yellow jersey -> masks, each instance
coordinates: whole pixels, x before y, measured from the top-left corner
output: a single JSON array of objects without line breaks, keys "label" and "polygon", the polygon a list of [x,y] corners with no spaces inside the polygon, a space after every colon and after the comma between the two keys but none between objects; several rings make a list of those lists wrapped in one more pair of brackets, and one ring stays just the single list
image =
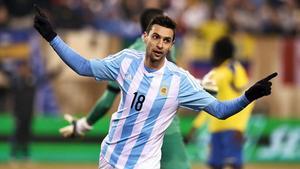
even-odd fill
[{"label": "yellow jersey", "polygon": [[[216,96],[218,100],[223,101],[232,99],[241,96],[246,88],[248,84],[248,77],[246,72],[244,68],[238,61],[232,60],[228,60],[219,66],[213,69],[207,74],[209,79],[214,80],[217,87],[218,91]],[[193,127],[199,128],[202,124],[208,120],[209,124],[209,132],[215,132],[227,130],[238,130],[242,132],[246,129],[247,125],[249,119],[254,106],[253,102],[240,112],[232,116],[225,120],[220,120],[212,116],[207,113],[201,112],[196,118],[193,123]]]}]

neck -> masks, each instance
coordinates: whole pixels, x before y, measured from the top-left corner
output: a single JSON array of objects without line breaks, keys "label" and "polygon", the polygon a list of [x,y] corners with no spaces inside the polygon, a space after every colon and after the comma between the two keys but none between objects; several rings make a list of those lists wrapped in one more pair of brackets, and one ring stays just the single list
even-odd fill
[{"label": "neck", "polygon": [[149,68],[158,70],[163,67],[165,60],[163,57],[161,60],[153,60],[149,57],[146,57],[144,63],[144,65],[148,67]]}]

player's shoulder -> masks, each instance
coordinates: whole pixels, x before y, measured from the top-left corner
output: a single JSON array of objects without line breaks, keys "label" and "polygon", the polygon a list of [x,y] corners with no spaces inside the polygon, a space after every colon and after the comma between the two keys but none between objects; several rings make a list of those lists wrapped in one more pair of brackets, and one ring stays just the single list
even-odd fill
[{"label": "player's shoulder", "polygon": [[[174,76],[177,76],[177,83],[181,84],[180,85],[180,87],[184,87],[191,86],[196,90],[200,90],[203,89],[200,85],[200,80],[196,78],[186,70],[178,66],[171,62],[168,62],[167,67],[168,71],[171,73],[168,73]],[[187,91],[186,89],[185,91]]]},{"label": "player's shoulder", "polygon": [[180,67],[177,66],[177,65],[170,61],[167,61],[167,66],[166,66],[168,71],[172,74],[180,75],[182,71]]},{"label": "player's shoulder", "polygon": [[230,62],[224,66],[220,67],[220,69],[218,69],[218,74],[224,74],[233,75],[237,75],[245,71],[245,69],[243,65],[242,65],[240,61],[236,60],[234,60]]},{"label": "player's shoulder", "polygon": [[144,58],[142,57],[146,54],[143,52],[132,49],[124,49],[116,53],[109,56],[110,57],[105,58],[106,60],[110,60],[119,58],[123,59],[126,58],[135,59],[139,59]]},{"label": "player's shoulder", "polygon": [[128,49],[124,49],[121,51],[119,52],[123,52],[121,53],[129,57],[139,58],[143,58],[145,54],[145,53],[144,51],[140,51],[135,49],[127,48]]},{"label": "player's shoulder", "polygon": [[235,73],[236,70],[234,62],[230,61],[227,61],[222,64],[218,66],[213,68],[215,76],[219,76],[223,78],[229,76],[230,76]]},{"label": "player's shoulder", "polygon": [[235,66],[237,71],[245,71],[246,69],[243,64],[239,61],[235,61]]},{"label": "player's shoulder", "polygon": [[169,61],[168,62],[167,67],[169,72],[172,74],[179,76],[181,78],[185,78],[193,76],[188,72],[188,71],[184,69]]}]

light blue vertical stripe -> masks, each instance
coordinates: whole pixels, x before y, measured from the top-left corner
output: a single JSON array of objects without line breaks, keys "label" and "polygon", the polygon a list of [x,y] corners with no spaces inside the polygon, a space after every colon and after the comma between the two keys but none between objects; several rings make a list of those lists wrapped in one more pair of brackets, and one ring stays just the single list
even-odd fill
[{"label": "light blue vertical stripe", "polygon": [[[132,75],[134,76],[138,69],[140,64],[142,64],[142,59],[138,60],[134,60],[131,64],[127,72]],[[111,128],[109,133],[108,134],[108,140],[111,141],[115,133],[116,128],[119,121],[118,120],[114,121],[111,121]],[[125,79],[122,80],[124,80],[123,87],[124,93],[126,93],[128,91],[130,84],[125,82]],[[126,99],[126,94],[123,94],[122,97],[121,102],[122,100],[120,107],[121,110],[125,107],[124,106]],[[107,151],[108,146],[106,143],[103,147],[102,154],[104,157]],[[117,115],[117,119],[122,115],[123,111],[120,111]]]},{"label": "light blue vertical stripe", "polygon": [[[151,109],[147,119],[137,140],[135,145],[132,150],[130,156],[129,156],[125,166],[126,169],[133,169],[136,164],[151,134],[156,121],[159,116],[166,101],[165,96],[161,96],[159,90],[156,97],[156,98],[153,104],[154,105]],[[172,77],[172,76],[167,75],[169,74],[165,72],[163,76],[163,78],[160,85],[160,88],[164,86],[165,87],[169,88],[171,83]]]},{"label": "light blue vertical stripe", "polygon": [[[119,157],[122,152],[126,142],[131,135],[132,133],[133,128],[135,125],[136,120],[139,114],[144,112],[139,112],[134,109],[136,108],[132,108],[129,113],[128,116],[125,121],[123,128],[121,135],[121,138],[122,142],[118,143],[115,148],[111,156],[109,163],[113,166],[114,166],[117,164]],[[141,94],[146,95],[147,91],[148,92],[151,82],[152,78],[150,79],[148,79],[145,75],[139,85],[138,90],[139,91],[136,98],[136,101]],[[139,93],[142,91],[144,93]]]}]

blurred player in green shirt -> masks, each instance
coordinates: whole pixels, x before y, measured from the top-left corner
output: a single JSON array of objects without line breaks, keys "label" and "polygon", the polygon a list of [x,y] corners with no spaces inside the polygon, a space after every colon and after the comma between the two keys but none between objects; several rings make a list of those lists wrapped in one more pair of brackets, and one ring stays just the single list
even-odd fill
[{"label": "blurred player in green shirt", "polygon": [[[99,98],[95,105],[86,117],[84,117],[74,122],[73,116],[67,115],[64,117],[72,124],[60,129],[61,134],[66,137],[78,135],[84,135],[87,131],[91,130],[93,125],[102,117],[104,116],[106,112],[110,109],[114,101],[120,90],[118,85],[116,82],[110,81],[108,84],[107,88],[101,98]],[[174,169],[176,168],[181,169],[189,169],[190,165],[184,145],[183,140],[179,126],[179,120],[177,116],[176,116],[166,131],[163,143],[162,148],[161,169]],[[159,9],[147,9],[141,14],[140,21],[141,26],[144,33],[148,25],[153,18],[159,15],[164,15],[163,11]],[[142,37],[139,37],[129,48],[141,51],[146,51],[145,43],[143,41]],[[170,53],[167,58],[170,61],[175,63],[175,50],[176,49],[172,48]]]}]

